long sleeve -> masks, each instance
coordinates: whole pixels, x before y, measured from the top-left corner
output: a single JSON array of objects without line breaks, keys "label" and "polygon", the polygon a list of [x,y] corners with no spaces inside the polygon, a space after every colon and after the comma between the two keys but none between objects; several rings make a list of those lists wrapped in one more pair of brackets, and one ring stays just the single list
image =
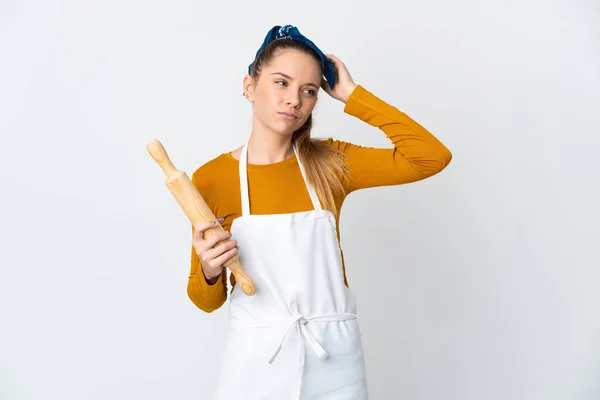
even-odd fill
[{"label": "long sleeve", "polygon": [[357,190],[371,187],[404,184],[421,180],[436,174],[441,171],[450,163],[452,156],[451,152],[432,134],[407,115],[369,92],[359,85],[353,92],[347,102],[344,111],[383,131],[395,147],[389,148],[372,148],[339,141],[329,142],[347,154],[346,161],[350,171],[350,180],[347,188],[347,193]]},{"label": "long sleeve", "polygon": [[191,255],[190,272],[187,288],[188,297],[197,307],[206,312],[211,312],[216,310],[222,306],[226,301],[227,295],[226,274],[222,272],[220,279],[213,285],[208,284],[201,269],[201,264],[195,251],[192,245]]},{"label": "long sleeve", "polygon": [[[191,248],[190,273],[187,288],[188,297],[197,307],[206,312],[211,312],[216,310],[224,304],[227,298],[227,294],[226,273],[224,268],[220,278],[214,285],[209,285],[205,278],[201,268],[201,263],[195,250],[193,244]],[[192,177],[192,182],[198,190],[202,193],[195,174]],[[205,195],[205,200],[210,200]],[[192,228],[192,236],[193,234],[193,226]]]}]

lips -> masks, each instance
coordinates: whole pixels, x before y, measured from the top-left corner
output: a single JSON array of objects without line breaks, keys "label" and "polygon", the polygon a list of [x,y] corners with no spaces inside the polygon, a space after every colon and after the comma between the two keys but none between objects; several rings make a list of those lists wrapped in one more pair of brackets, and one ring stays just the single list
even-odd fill
[{"label": "lips", "polygon": [[285,119],[290,120],[295,120],[299,117],[291,113],[283,112],[281,112],[277,113]]}]

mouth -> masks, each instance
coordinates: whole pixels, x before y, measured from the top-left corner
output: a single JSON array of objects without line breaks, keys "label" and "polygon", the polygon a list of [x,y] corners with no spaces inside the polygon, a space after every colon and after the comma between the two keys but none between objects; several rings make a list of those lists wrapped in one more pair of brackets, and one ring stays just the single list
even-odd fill
[{"label": "mouth", "polygon": [[288,120],[297,120],[298,118],[299,117],[291,113],[281,112],[277,113],[285,119]]}]

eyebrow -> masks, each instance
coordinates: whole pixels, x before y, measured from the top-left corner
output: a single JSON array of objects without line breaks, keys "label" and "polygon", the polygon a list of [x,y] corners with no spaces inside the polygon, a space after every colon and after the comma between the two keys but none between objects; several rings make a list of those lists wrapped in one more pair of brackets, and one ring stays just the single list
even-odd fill
[{"label": "eyebrow", "polygon": [[[283,73],[279,72],[276,72],[271,74],[272,75],[280,75],[288,79],[293,80],[293,78]],[[313,83],[308,83],[305,85],[316,87],[314,88],[319,89],[319,86]]]}]

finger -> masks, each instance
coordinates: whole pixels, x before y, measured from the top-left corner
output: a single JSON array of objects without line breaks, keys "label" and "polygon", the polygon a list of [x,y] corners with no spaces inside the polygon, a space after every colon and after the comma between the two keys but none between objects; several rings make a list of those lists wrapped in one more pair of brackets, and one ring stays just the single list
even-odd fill
[{"label": "finger", "polygon": [[194,236],[196,236],[200,239],[204,239],[204,232],[216,226],[218,222],[216,221],[205,221],[207,222],[203,222],[194,228]]},{"label": "finger", "polygon": [[328,58],[335,64],[343,65],[342,61],[334,55],[332,54],[326,54],[327,58]]},{"label": "finger", "polygon": [[193,236],[195,240],[202,240],[204,237],[204,231],[205,231],[211,227],[214,227],[214,224],[207,222],[205,222],[195,226]]},{"label": "finger", "polygon": [[212,236],[211,237],[204,240],[204,244],[206,249],[214,248],[217,243],[224,241],[225,241],[231,238],[231,233],[227,231],[220,231],[222,232],[217,232]]},{"label": "finger", "polygon": [[215,228],[216,225],[220,224],[224,221],[224,217],[221,217],[215,221],[207,221],[202,223],[195,227],[194,232],[194,237],[200,240],[204,239],[204,232],[209,229],[214,228]]},{"label": "finger", "polygon": [[[204,260],[211,260],[216,257],[220,255],[224,250],[228,249],[237,245],[237,242],[227,245],[226,249],[221,246],[232,241],[228,240],[230,236],[229,232],[220,232],[209,239],[199,241],[194,244],[194,246],[199,257]],[[223,242],[219,244],[219,242]]]},{"label": "finger", "polygon": [[331,54],[326,54],[326,55],[330,60],[333,64],[334,68],[333,67],[334,77],[337,82],[340,78],[340,73],[342,70],[346,70],[345,66],[338,58]]},{"label": "finger", "polygon": [[213,248],[205,252],[205,258],[208,260],[215,260],[223,254],[228,251],[234,248],[237,248],[237,241],[233,240],[229,240]]},{"label": "finger", "polygon": [[213,260],[220,265],[222,265],[229,259],[234,256],[237,252],[237,247],[234,247]]}]

